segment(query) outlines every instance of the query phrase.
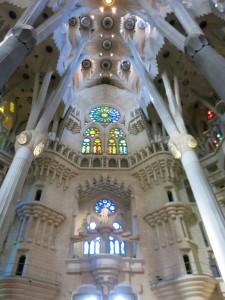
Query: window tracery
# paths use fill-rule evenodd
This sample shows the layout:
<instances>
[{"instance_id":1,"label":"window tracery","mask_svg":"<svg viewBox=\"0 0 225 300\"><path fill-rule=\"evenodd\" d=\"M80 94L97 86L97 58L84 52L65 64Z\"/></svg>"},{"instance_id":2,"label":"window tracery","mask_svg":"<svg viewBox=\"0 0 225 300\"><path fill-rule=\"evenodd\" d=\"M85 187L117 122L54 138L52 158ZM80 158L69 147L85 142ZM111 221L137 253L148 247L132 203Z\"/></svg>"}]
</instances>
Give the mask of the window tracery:
<instances>
[{"instance_id":1,"label":"window tracery","mask_svg":"<svg viewBox=\"0 0 225 300\"><path fill-rule=\"evenodd\" d=\"M110 135L114 137L122 137L124 135L124 131L122 129L116 128L114 128L110 130Z\"/></svg>"},{"instance_id":2,"label":"window tracery","mask_svg":"<svg viewBox=\"0 0 225 300\"><path fill-rule=\"evenodd\" d=\"M98 128L90 127L92 128L88 128L86 131L86 135L92 137L96 137L100 135L100 132Z\"/></svg>"},{"instance_id":3,"label":"window tracery","mask_svg":"<svg viewBox=\"0 0 225 300\"><path fill-rule=\"evenodd\" d=\"M109 214L113 214L114 213L116 209L115 205L111 200L107 199L102 199L98 201L95 205L95 212L98 214L100 214L103 208L106 207L108 209L109 213Z\"/></svg>"},{"instance_id":4,"label":"window tracery","mask_svg":"<svg viewBox=\"0 0 225 300\"><path fill-rule=\"evenodd\" d=\"M92 109L89 115L89 116L93 122L102 123L112 123L116 122L120 119L120 115L119 111L111 107L103 106L101 107L99 107Z\"/></svg>"}]
</instances>

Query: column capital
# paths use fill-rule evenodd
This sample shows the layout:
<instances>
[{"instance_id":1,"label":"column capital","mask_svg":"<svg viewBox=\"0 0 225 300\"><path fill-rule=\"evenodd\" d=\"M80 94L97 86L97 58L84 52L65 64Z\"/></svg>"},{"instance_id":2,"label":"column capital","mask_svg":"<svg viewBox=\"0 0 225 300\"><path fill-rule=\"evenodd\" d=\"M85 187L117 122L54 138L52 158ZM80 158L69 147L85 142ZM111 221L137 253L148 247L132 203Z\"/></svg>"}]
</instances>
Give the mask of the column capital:
<instances>
[{"instance_id":1,"label":"column capital","mask_svg":"<svg viewBox=\"0 0 225 300\"><path fill-rule=\"evenodd\" d=\"M192 62L194 62L195 55L200 51L206 46L209 45L209 42L206 36L205 36L201 34L198 33L189 35L188 36L185 41L184 47L184 51L187 58Z\"/></svg>"},{"instance_id":2,"label":"column capital","mask_svg":"<svg viewBox=\"0 0 225 300\"><path fill-rule=\"evenodd\" d=\"M197 142L194 137L188 134L181 134L171 137L168 143L168 148L171 153L175 158L180 159L185 152L190 151L190 149L193 149L197 147Z\"/></svg>"},{"instance_id":3,"label":"column capital","mask_svg":"<svg viewBox=\"0 0 225 300\"><path fill-rule=\"evenodd\" d=\"M36 31L32 26L25 24L20 24L22 25L17 25L10 30L7 36L13 35L14 36L23 44L24 44L27 49L28 53L30 53L34 48L36 44L37 40L37 35Z\"/></svg>"}]
</instances>

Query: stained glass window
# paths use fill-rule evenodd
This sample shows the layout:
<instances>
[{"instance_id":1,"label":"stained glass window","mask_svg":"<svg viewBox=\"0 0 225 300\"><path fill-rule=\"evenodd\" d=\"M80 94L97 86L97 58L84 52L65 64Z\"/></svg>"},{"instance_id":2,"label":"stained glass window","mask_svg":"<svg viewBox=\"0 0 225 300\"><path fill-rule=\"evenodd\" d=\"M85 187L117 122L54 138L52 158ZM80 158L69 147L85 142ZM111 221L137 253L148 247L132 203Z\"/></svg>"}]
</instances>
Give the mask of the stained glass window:
<instances>
[{"instance_id":1,"label":"stained glass window","mask_svg":"<svg viewBox=\"0 0 225 300\"><path fill-rule=\"evenodd\" d=\"M98 138L97 138L94 140L93 153L101 154L101 140Z\"/></svg>"},{"instance_id":2,"label":"stained glass window","mask_svg":"<svg viewBox=\"0 0 225 300\"><path fill-rule=\"evenodd\" d=\"M105 106L103 107L99 107L92 109L89 115L92 121L99 123L110 123L117 122L120 118L120 114L116 109L109 107L105 107Z\"/></svg>"},{"instance_id":3,"label":"stained glass window","mask_svg":"<svg viewBox=\"0 0 225 300\"><path fill-rule=\"evenodd\" d=\"M110 135L114 137L120 137L124 135L124 133L122 129L115 128L110 130Z\"/></svg>"},{"instance_id":4,"label":"stained glass window","mask_svg":"<svg viewBox=\"0 0 225 300\"><path fill-rule=\"evenodd\" d=\"M89 138L84 138L83 141L82 149L82 153L90 153L91 151L91 143Z\"/></svg>"},{"instance_id":5,"label":"stained glass window","mask_svg":"<svg viewBox=\"0 0 225 300\"><path fill-rule=\"evenodd\" d=\"M122 240L121 242L115 239L114 237L110 236L109 237L109 242L110 254L119 254L124 255L125 253L125 244Z\"/></svg>"},{"instance_id":6,"label":"stained glass window","mask_svg":"<svg viewBox=\"0 0 225 300\"><path fill-rule=\"evenodd\" d=\"M119 153L122 154L128 154L127 146L126 141L125 139L120 139L119 144Z\"/></svg>"},{"instance_id":7,"label":"stained glass window","mask_svg":"<svg viewBox=\"0 0 225 300\"><path fill-rule=\"evenodd\" d=\"M109 211L109 214L113 214L115 211L115 204L110 200L106 199L102 199L98 201L95 205L95 209L96 213L99 213L97 214L101 213L103 207L106 206L106 207Z\"/></svg>"},{"instance_id":8,"label":"stained glass window","mask_svg":"<svg viewBox=\"0 0 225 300\"><path fill-rule=\"evenodd\" d=\"M214 118L215 116L215 114L213 110L208 110L207 115L208 120L210 120Z\"/></svg>"},{"instance_id":9,"label":"stained glass window","mask_svg":"<svg viewBox=\"0 0 225 300\"><path fill-rule=\"evenodd\" d=\"M86 135L92 137L98 136L100 133L100 131L96 128L88 128L86 131Z\"/></svg>"},{"instance_id":10,"label":"stained glass window","mask_svg":"<svg viewBox=\"0 0 225 300\"><path fill-rule=\"evenodd\" d=\"M114 229L117 230L122 229L122 227L118 222L114 222L113 225Z\"/></svg>"},{"instance_id":11,"label":"stained glass window","mask_svg":"<svg viewBox=\"0 0 225 300\"><path fill-rule=\"evenodd\" d=\"M86 241L84 244L84 254L89 255L96 254L100 254L100 237L97 237L96 239L89 242Z\"/></svg>"},{"instance_id":12,"label":"stained glass window","mask_svg":"<svg viewBox=\"0 0 225 300\"><path fill-rule=\"evenodd\" d=\"M108 153L111 154L116 154L117 152L116 143L114 139L109 139L108 144Z\"/></svg>"}]
</instances>

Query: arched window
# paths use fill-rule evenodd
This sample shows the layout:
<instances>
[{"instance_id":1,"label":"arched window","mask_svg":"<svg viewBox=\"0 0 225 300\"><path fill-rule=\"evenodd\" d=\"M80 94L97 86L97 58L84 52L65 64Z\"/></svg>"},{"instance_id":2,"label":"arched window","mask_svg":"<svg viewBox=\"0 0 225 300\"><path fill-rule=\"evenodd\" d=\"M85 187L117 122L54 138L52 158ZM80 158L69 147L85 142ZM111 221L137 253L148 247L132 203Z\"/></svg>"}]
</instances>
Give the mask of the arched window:
<instances>
[{"instance_id":1,"label":"arched window","mask_svg":"<svg viewBox=\"0 0 225 300\"><path fill-rule=\"evenodd\" d=\"M187 274L192 274L191 264L190 263L189 256L187 255L183 255L183 258Z\"/></svg>"},{"instance_id":2,"label":"arched window","mask_svg":"<svg viewBox=\"0 0 225 300\"><path fill-rule=\"evenodd\" d=\"M90 153L91 151L91 142L89 138L84 138L83 140L82 149L82 153Z\"/></svg>"},{"instance_id":3,"label":"arched window","mask_svg":"<svg viewBox=\"0 0 225 300\"><path fill-rule=\"evenodd\" d=\"M87 240L84 244L84 249L83 253L86 255L89 255L100 254L100 237L97 237L97 238L93 240L88 242Z\"/></svg>"},{"instance_id":4,"label":"arched window","mask_svg":"<svg viewBox=\"0 0 225 300\"><path fill-rule=\"evenodd\" d=\"M89 162L87 158L83 158L81 162L81 167L89 167Z\"/></svg>"},{"instance_id":5,"label":"arched window","mask_svg":"<svg viewBox=\"0 0 225 300\"><path fill-rule=\"evenodd\" d=\"M22 276L25 264L26 258L26 256L25 255L21 255L19 259L16 271L16 275L18 276Z\"/></svg>"},{"instance_id":6,"label":"arched window","mask_svg":"<svg viewBox=\"0 0 225 300\"><path fill-rule=\"evenodd\" d=\"M101 163L99 159L97 158L96 157L93 161L93 167L101 167Z\"/></svg>"},{"instance_id":7,"label":"arched window","mask_svg":"<svg viewBox=\"0 0 225 300\"><path fill-rule=\"evenodd\" d=\"M110 254L115 254L124 255L125 253L125 245L124 241L119 241L113 237L111 236L109 236L109 242Z\"/></svg>"},{"instance_id":8,"label":"arched window","mask_svg":"<svg viewBox=\"0 0 225 300\"><path fill-rule=\"evenodd\" d=\"M40 189L36 191L35 200L36 201L40 201L42 192L42 190Z\"/></svg>"},{"instance_id":9,"label":"arched window","mask_svg":"<svg viewBox=\"0 0 225 300\"><path fill-rule=\"evenodd\" d=\"M116 143L114 139L109 139L108 144L108 153L111 154L117 154Z\"/></svg>"},{"instance_id":10,"label":"arched window","mask_svg":"<svg viewBox=\"0 0 225 300\"><path fill-rule=\"evenodd\" d=\"M112 159L109 160L109 167L117 167L117 165L116 160L112 158Z\"/></svg>"},{"instance_id":11,"label":"arched window","mask_svg":"<svg viewBox=\"0 0 225 300\"><path fill-rule=\"evenodd\" d=\"M128 161L126 159L122 159L121 162L121 167L123 167L127 168L128 166Z\"/></svg>"},{"instance_id":12,"label":"arched window","mask_svg":"<svg viewBox=\"0 0 225 300\"><path fill-rule=\"evenodd\" d=\"M119 142L119 154L128 154L127 146L126 141L125 139L120 139Z\"/></svg>"},{"instance_id":13,"label":"arched window","mask_svg":"<svg viewBox=\"0 0 225 300\"><path fill-rule=\"evenodd\" d=\"M97 154L101 154L102 150L101 141L99 138L97 138L94 140L93 149L93 153Z\"/></svg>"}]
</instances>

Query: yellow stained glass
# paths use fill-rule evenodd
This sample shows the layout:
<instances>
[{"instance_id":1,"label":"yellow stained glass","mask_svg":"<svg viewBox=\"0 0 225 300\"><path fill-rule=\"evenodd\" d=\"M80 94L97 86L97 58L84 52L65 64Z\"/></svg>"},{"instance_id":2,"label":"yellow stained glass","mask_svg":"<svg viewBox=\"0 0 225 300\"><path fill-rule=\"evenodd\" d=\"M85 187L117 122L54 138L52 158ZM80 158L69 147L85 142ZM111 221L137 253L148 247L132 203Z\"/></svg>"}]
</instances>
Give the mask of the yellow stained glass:
<instances>
[{"instance_id":1,"label":"yellow stained glass","mask_svg":"<svg viewBox=\"0 0 225 300\"><path fill-rule=\"evenodd\" d=\"M14 113L15 107L15 106L14 102L10 102L10 112Z\"/></svg>"},{"instance_id":2,"label":"yellow stained glass","mask_svg":"<svg viewBox=\"0 0 225 300\"><path fill-rule=\"evenodd\" d=\"M99 139L95 139L94 143L93 152L94 153L101 154L101 140Z\"/></svg>"},{"instance_id":3,"label":"yellow stained glass","mask_svg":"<svg viewBox=\"0 0 225 300\"><path fill-rule=\"evenodd\" d=\"M12 116L11 115L7 115L9 116L6 116L5 121L4 119L3 125L8 128L12 128L13 122Z\"/></svg>"},{"instance_id":4,"label":"yellow stained glass","mask_svg":"<svg viewBox=\"0 0 225 300\"><path fill-rule=\"evenodd\" d=\"M0 108L0 112L4 114L4 106L3 106L1 107Z\"/></svg>"}]
</instances>

